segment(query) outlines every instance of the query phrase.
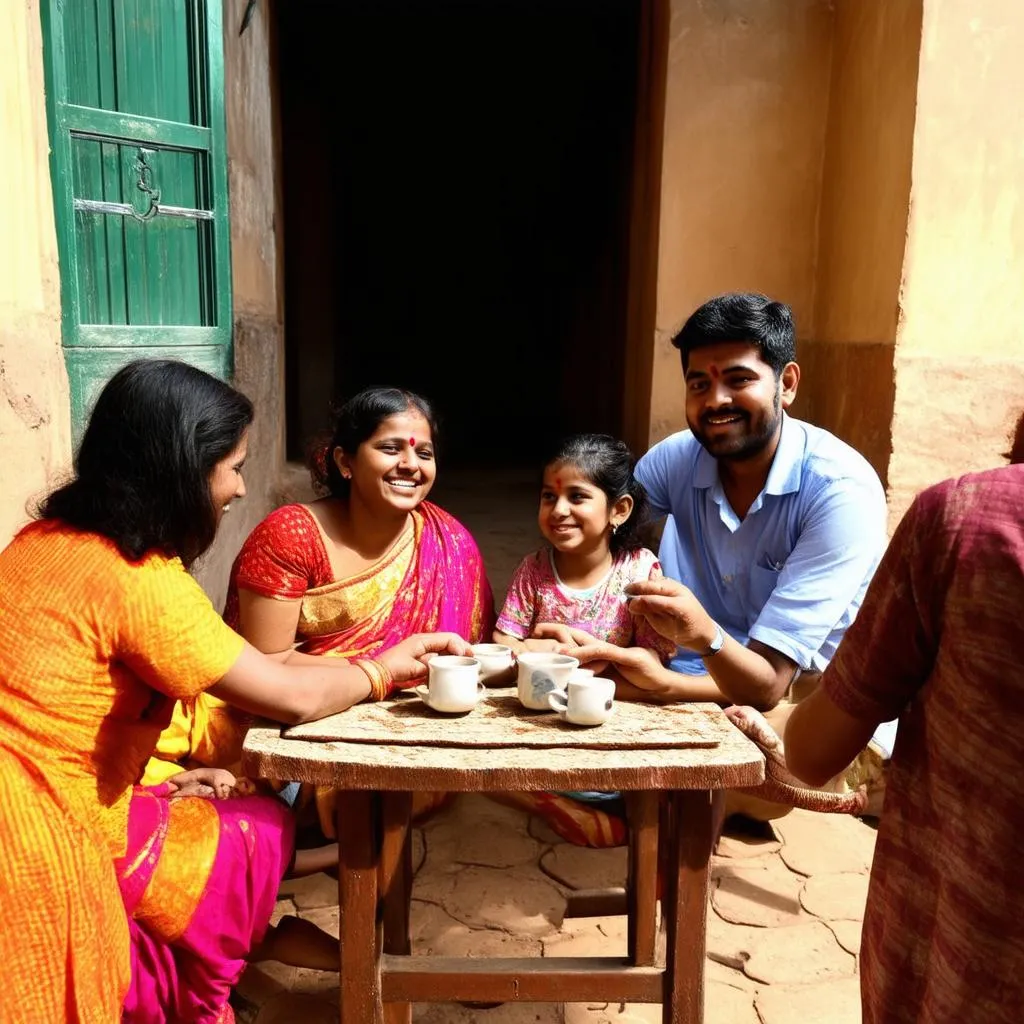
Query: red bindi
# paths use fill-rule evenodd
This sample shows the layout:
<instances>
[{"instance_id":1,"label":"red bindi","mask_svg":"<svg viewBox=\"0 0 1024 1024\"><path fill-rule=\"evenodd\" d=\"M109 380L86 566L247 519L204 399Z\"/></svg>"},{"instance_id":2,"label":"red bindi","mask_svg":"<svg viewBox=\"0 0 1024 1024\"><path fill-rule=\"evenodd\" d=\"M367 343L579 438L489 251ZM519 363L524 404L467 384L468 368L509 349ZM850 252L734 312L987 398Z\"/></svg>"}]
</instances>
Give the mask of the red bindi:
<instances>
[{"instance_id":1,"label":"red bindi","mask_svg":"<svg viewBox=\"0 0 1024 1024\"><path fill-rule=\"evenodd\" d=\"M410 447L415 447L416 442L415 437L410 437L409 442Z\"/></svg>"},{"instance_id":2,"label":"red bindi","mask_svg":"<svg viewBox=\"0 0 1024 1024\"><path fill-rule=\"evenodd\" d=\"M718 379L720 376L720 372L716 365L711 365L709 368L710 375L715 379Z\"/></svg>"}]
</instances>

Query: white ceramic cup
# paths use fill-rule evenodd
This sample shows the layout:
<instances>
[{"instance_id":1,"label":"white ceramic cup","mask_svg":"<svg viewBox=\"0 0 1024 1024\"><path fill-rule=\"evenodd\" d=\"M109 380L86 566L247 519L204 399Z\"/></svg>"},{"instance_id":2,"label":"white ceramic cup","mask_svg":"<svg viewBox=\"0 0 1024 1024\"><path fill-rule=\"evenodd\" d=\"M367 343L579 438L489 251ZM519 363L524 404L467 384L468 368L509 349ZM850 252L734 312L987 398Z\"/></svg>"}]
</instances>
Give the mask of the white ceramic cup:
<instances>
[{"instance_id":1,"label":"white ceramic cup","mask_svg":"<svg viewBox=\"0 0 1024 1024\"><path fill-rule=\"evenodd\" d=\"M518 676L517 680L518 698L524 707L535 710L549 710L548 693L564 690L572 674L579 666L578 660L569 656L545 652L525 652L518 655Z\"/></svg>"},{"instance_id":2,"label":"white ceramic cup","mask_svg":"<svg viewBox=\"0 0 1024 1024\"><path fill-rule=\"evenodd\" d=\"M440 655L432 658L428 665L428 683L415 686L415 693L434 710L450 713L469 711L476 705L484 688L480 680L480 663L476 658L448 655Z\"/></svg>"},{"instance_id":3,"label":"white ceramic cup","mask_svg":"<svg viewBox=\"0 0 1024 1024\"><path fill-rule=\"evenodd\" d=\"M556 691L548 695L549 706L569 721L577 725L594 726L602 724L611 716L614 704L615 682L606 678L577 676L569 679L566 695Z\"/></svg>"},{"instance_id":4,"label":"white ceramic cup","mask_svg":"<svg viewBox=\"0 0 1024 1024\"><path fill-rule=\"evenodd\" d=\"M472 654L480 663L480 678L485 684L492 679L510 671L513 665L513 653L511 648L504 645L492 643L482 643L471 646Z\"/></svg>"}]
</instances>

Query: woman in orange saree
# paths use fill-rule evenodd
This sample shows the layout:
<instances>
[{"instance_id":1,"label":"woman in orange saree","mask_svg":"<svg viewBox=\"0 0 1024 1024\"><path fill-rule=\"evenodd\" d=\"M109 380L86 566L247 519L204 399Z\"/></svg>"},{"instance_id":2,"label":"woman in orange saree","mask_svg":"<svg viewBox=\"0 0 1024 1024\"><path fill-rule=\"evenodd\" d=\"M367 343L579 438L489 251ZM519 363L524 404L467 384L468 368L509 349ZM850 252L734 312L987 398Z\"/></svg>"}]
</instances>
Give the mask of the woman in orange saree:
<instances>
[{"instance_id":1,"label":"woman in orange saree","mask_svg":"<svg viewBox=\"0 0 1024 1024\"><path fill-rule=\"evenodd\" d=\"M421 659L429 652L466 653L467 644L452 634L414 638L378 655L368 670L345 662L290 655L274 660L255 650L225 624L186 568L210 545L226 505L246 492L240 475L253 409L248 399L208 374L175 361L143 361L127 365L103 388L76 457L74 478L45 499L39 516L0 553L0 874L13 897L6 902L0 947L6 980L0 988L0 1019L6 1023L163 1024L172 1021L223 1024L233 1019L227 996L250 954L285 958L288 932L268 928L276 891L292 852L292 816L276 797L259 795L214 802L176 794L176 783L145 792L134 786L176 699L190 701L208 691L245 711L291 722L318 718L388 689L374 684L409 685L426 672Z\"/></svg>"}]
</instances>

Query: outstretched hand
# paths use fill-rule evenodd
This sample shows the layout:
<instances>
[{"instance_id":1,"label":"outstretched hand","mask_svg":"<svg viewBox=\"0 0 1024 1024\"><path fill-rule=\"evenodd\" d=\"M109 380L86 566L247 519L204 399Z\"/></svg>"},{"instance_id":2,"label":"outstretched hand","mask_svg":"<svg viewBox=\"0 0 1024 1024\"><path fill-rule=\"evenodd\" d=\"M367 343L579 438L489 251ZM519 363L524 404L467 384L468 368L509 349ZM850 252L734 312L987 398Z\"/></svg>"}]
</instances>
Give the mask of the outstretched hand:
<instances>
[{"instance_id":1,"label":"outstretched hand","mask_svg":"<svg viewBox=\"0 0 1024 1024\"><path fill-rule=\"evenodd\" d=\"M714 636L715 630L713 621L692 592L677 581L663 577L629 584L625 590L630 597L629 611L635 616L644 618L655 631L680 646L698 650L706 649Z\"/></svg>"},{"instance_id":2,"label":"outstretched hand","mask_svg":"<svg viewBox=\"0 0 1024 1024\"><path fill-rule=\"evenodd\" d=\"M639 647L624 648L607 642L594 641L586 645L575 648L566 648L563 652L577 658L581 664L600 673L609 665L613 666L624 679L639 689L650 691L660 688L657 675L662 666L656 655L650 649Z\"/></svg>"},{"instance_id":3,"label":"outstretched hand","mask_svg":"<svg viewBox=\"0 0 1024 1024\"><path fill-rule=\"evenodd\" d=\"M439 654L448 654L460 656L472 656L471 646L457 633L436 633L414 634L392 647L377 654L374 658L390 673L396 688L409 688L425 676L430 658Z\"/></svg>"}]
</instances>

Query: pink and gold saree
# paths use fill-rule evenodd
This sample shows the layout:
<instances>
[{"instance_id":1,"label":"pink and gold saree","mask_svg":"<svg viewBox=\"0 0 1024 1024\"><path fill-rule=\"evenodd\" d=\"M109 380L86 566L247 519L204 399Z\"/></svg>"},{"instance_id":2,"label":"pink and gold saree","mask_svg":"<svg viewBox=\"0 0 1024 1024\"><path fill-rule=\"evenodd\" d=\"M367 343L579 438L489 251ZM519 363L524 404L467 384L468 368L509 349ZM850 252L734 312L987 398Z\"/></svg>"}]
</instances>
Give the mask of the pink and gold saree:
<instances>
[{"instance_id":1,"label":"pink and gold saree","mask_svg":"<svg viewBox=\"0 0 1024 1024\"><path fill-rule=\"evenodd\" d=\"M168 799L171 787L166 785L135 788L130 805L126 855L114 863L131 930L132 981L123 1007L122 1024L168 1024L184 1020L198 1024L229 1024L235 1019L227 998L245 967L247 954L262 940L272 913L280 882L292 856L294 822L288 807L275 797L256 795L227 800L208 800L195 797Z\"/></svg>"}]
</instances>

